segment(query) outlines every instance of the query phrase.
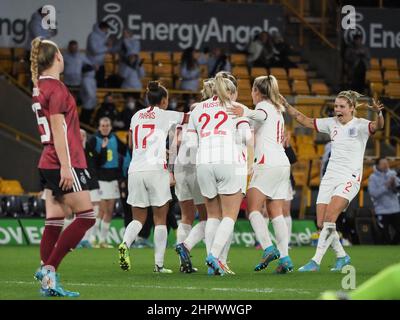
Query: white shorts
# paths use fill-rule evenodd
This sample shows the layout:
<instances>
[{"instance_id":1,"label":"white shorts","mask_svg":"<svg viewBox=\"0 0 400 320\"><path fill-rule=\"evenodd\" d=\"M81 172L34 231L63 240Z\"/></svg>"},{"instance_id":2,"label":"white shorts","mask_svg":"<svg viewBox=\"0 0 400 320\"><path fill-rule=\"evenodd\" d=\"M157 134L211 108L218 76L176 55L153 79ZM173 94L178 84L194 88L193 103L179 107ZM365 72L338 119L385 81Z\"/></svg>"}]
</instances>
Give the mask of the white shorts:
<instances>
[{"instance_id":1,"label":"white shorts","mask_svg":"<svg viewBox=\"0 0 400 320\"><path fill-rule=\"evenodd\" d=\"M255 167L250 183L249 188L256 188L269 198L273 200L283 199L287 199L288 195L290 180L290 166L281 166L283 167L263 168L259 168Z\"/></svg>"},{"instance_id":2,"label":"white shorts","mask_svg":"<svg viewBox=\"0 0 400 320\"><path fill-rule=\"evenodd\" d=\"M343 178L339 179L335 177L329 177L324 176L321 182L316 203L319 204L319 203L324 204L329 204L333 196L338 196L346 199L350 202L355 198L358 193L360 189L360 183L354 179L347 180Z\"/></svg>"},{"instance_id":3,"label":"white shorts","mask_svg":"<svg viewBox=\"0 0 400 320\"><path fill-rule=\"evenodd\" d=\"M162 206L172 199L170 188L170 176L167 170L161 171L141 171L129 173L128 178L128 194L127 203L131 205L131 206L144 208L152 206L158 207Z\"/></svg>"},{"instance_id":4,"label":"white shorts","mask_svg":"<svg viewBox=\"0 0 400 320\"><path fill-rule=\"evenodd\" d=\"M244 187L243 178L240 166L233 164L201 164L197 166L197 175L198 181L202 195L210 199L215 198L219 194L234 194L240 191L243 193L245 192Z\"/></svg>"},{"instance_id":5,"label":"white shorts","mask_svg":"<svg viewBox=\"0 0 400 320\"><path fill-rule=\"evenodd\" d=\"M100 189L93 189L95 190L90 190L90 198L92 203L95 202L100 202L101 200L101 194Z\"/></svg>"},{"instance_id":6,"label":"white shorts","mask_svg":"<svg viewBox=\"0 0 400 320\"><path fill-rule=\"evenodd\" d=\"M295 193L296 193L292 186L290 179L289 180L289 185L287 199L286 197L285 201L292 201L294 198Z\"/></svg>"},{"instance_id":7,"label":"white shorts","mask_svg":"<svg viewBox=\"0 0 400 320\"><path fill-rule=\"evenodd\" d=\"M185 166L187 167L175 167L174 177L176 181L175 188L175 193L179 201L193 200L195 205L204 204L204 199L201 193L199 185L197 179L196 168L195 166L191 167Z\"/></svg>"},{"instance_id":8,"label":"white shorts","mask_svg":"<svg viewBox=\"0 0 400 320\"><path fill-rule=\"evenodd\" d=\"M117 180L109 181L100 181L99 179L100 194L101 200L108 200L119 199L120 197L120 192L118 182Z\"/></svg>"}]
</instances>

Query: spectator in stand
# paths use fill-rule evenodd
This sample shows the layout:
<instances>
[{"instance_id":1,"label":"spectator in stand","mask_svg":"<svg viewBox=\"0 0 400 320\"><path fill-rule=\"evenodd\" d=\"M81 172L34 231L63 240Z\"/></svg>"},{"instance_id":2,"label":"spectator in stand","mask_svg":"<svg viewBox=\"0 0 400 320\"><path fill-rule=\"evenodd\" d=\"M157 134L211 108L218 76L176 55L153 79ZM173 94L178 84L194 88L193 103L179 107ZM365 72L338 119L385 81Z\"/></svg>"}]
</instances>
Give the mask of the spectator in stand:
<instances>
[{"instance_id":1,"label":"spectator in stand","mask_svg":"<svg viewBox=\"0 0 400 320\"><path fill-rule=\"evenodd\" d=\"M274 62L274 47L271 39L268 32L264 31L254 36L253 41L249 44L248 51L248 57L247 59L249 67L260 67L269 68Z\"/></svg>"},{"instance_id":2,"label":"spectator in stand","mask_svg":"<svg viewBox=\"0 0 400 320\"><path fill-rule=\"evenodd\" d=\"M210 77L214 77L218 72L223 71L231 72L231 65L228 58L223 49L217 47L212 49L212 51L210 55L209 55L207 59L208 71L208 76Z\"/></svg>"},{"instance_id":3,"label":"spectator in stand","mask_svg":"<svg viewBox=\"0 0 400 320\"><path fill-rule=\"evenodd\" d=\"M97 23L93 26L93 31L89 35L87 39L87 54L89 58L93 64L99 66L96 69L96 76L97 86L101 88L105 87L105 69L104 65L105 61L105 54L112 51L112 41L109 39L108 34L109 26L107 22L101 21L103 22Z\"/></svg>"},{"instance_id":4,"label":"spectator in stand","mask_svg":"<svg viewBox=\"0 0 400 320\"><path fill-rule=\"evenodd\" d=\"M296 64L291 61L290 62L289 56L292 50L289 44L285 42L285 41L279 31L274 31L271 36L274 49L274 60L271 66L284 68L287 69L292 68L296 68L297 66Z\"/></svg>"},{"instance_id":5,"label":"spectator in stand","mask_svg":"<svg viewBox=\"0 0 400 320\"><path fill-rule=\"evenodd\" d=\"M118 113L116 122L115 120L114 123L114 127L119 130L129 130L132 116L141 108L138 104L135 98L131 95L129 95L126 100L126 102L124 108L122 112Z\"/></svg>"},{"instance_id":6,"label":"spectator in stand","mask_svg":"<svg viewBox=\"0 0 400 320\"><path fill-rule=\"evenodd\" d=\"M369 66L370 60L370 53L367 47L363 45L363 39L361 34L356 34L353 38L353 43L346 49L345 54L345 69L347 73L347 77L351 89L364 94L366 87L366 72Z\"/></svg>"},{"instance_id":7,"label":"spectator in stand","mask_svg":"<svg viewBox=\"0 0 400 320\"><path fill-rule=\"evenodd\" d=\"M139 53L141 48L140 41L135 38L131 31L125 30L120 46L120 60L119 75L122 77L123 81L121 85L122 88L131 89L142 89L142 84L141 79L145 76L145 72L142 66L143 62L139 57ZM140 95L140 92L136 95L137 99Z\"/></svg>"},{"instance_id":8,"label":"spectator in stand","mask_svg":"<svg viewBox=\"0 0 400 320\"><path fill-rule=\"evenodd\" d=\"M195 56L195 49L191 47L184 50L182 55L180 69L181 82L180 89L183 90L194 91L198 91L199 87L200 71L199 63Z\"/></svg>"},{"instance_id":9,"label":"spectator in stand","mask_svg":"<svg viewBox=\"0 0 400 320\"><path fill-rule=\"evenodd\" d=\"M80 96L82 104L82 108L80 117L80 121L85 124L90 125L93 112L97 105L97 94L96 96L97 88L96 79L95 77L96 67L89 59L86 55L82 57L81 78L82 76L80 91Z\"/></svg>"},{"instance_id":10,"label":"spectator in stand","mask_svg":"<svg viewBox=\"0 0 400 320\"><path fill-rule=\"evenodd\" d=\"M68 45L67 51L63 54L64 62L64 83L71 89L77 89L80 87L82 80L82 68L84 61L84 56L79 51L78 42L74 40L71 40Z\"/></svg>"},{"instance_id":11,"label":"spectator in stand","mask_svg":"<svg viewBox=\"0 0 400 320\"><path fill-rule=\"evenodd\" d=\"M106 117L110 119L112 124L117 119L118 113L116 107L116 106L113 101L113 95L109 92L104 98L104 102L102 103L100 107L97 111L95 118L95 124L98 124L100 119Z\"/></svg>"},{"instance_id":12,"label":"spectator in stand","mask_svg":"<svg viewBox=\"0 0 400 320\"><path fill-rule=\"evenodd\" d=\"M400 181L395 171L390 169L389 163L386 158L378 158L374 167L374 171L369 178L368 183L368 190L374 205L375 213L377 216L379 226L383 228L384 237L387 244L400 244L400 209L399 196L398 194L400 185ZM393 227L395 233L392 239L390 232L390 227Z\"/></svg>"}]
</instances>

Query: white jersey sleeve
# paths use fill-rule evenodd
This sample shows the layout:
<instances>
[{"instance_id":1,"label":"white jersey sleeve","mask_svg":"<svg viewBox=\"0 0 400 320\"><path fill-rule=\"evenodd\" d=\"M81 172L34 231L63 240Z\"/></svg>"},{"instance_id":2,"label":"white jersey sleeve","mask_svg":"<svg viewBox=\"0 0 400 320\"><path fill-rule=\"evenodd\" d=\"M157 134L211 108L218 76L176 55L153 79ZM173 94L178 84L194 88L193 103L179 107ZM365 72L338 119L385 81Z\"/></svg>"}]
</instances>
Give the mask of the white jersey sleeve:
<instances>
[{"instance_id":1,"label":"white jersey sleeve","mask_svg":"<svg viewBox=\"0 0 400 320\"><path fill-rule=\"evenodd\" d=\"M195 108L191 113L189 119L188 125L187 127L186 138L184 142L187 148L196 148L198 145L198 136L196 127L194 119L195 119L196 111L197 108Z\"/></svg>"},{"instance_id":2,"label":"white jersey sleeve","mask_svg":"<svg viewBox=\"0 0 400 320\"><path fill-rule=\"evenodd\" d=\"M359 118L358 120L359 124L358 125L360 134L368 138L371 134L375 133L371 131L371 121L368 120L363 118Z\"/></svg>"},{"instance_id":3,"label":"white jersey sleeve","mask_svg":"<svg viewBox=\"0 0 400 320\"><path fill-rule=\"evenodd\" d=\"M334 117L330 117L332 118L318 118L314 119L314 126L317 131L323 133L330 134L332 126L334 123Z\"/></svg>"},{"instance_id":4,"label":"white jersey sleeve","mask_svg":"<svg viewBox=\"0 0 400 320\"><path fill-rule=\"evenodd\" d=\"M169 110L165 110L163 116L167 122L169 126L170 127L171 127L178 124L182 125L184 121L185 117L185 113L181 112L173 111Z\"/></svg>"}]
</instances>

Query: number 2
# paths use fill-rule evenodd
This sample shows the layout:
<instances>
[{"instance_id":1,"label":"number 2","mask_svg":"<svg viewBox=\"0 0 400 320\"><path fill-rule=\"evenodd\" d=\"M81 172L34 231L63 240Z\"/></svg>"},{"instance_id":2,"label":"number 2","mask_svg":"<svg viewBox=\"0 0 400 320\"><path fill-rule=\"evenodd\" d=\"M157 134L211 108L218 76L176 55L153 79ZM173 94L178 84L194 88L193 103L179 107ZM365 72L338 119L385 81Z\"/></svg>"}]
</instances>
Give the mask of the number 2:
<instances>
[{"instance_id":1,"label":"number 2","mask_svg":"<svg viewBox=\"0 0 400 320\"><path fill-rule=\"evenodd\" d=\"M50 142L51 138L51 133L49 125L47 120L46 117L42 116L39 115L39 110L41 110L42 109L40 103L35 103L31 106L36 115L38 126L39 124L39 131L41 134L40 138L42 143Z\"/></svg>"},{"instance_id":2,"label":"number 2","mask_svg":"<svg viewBox=\"0 0 400 320\"><path fill-rule=\"evenodd\" d=\"M228 117L227 113L223 112L224 111L220 111L214 115L214 119L219 119L222 114L222 119L215 127L213 131L213 134L218 135L226 135L226 131L222 130L219 130L220 126L221 126L227 121ZM200 132L200 136L202 137L206 137L210 135L212 131L206 131L205 129L211 119L210 115L206 113L202 113L204 114L201 114L198 121L201 123L205 118L205 121L201 128Z\"/></svg>"},{"instance_id":3,"label":"number 2","mask_svg":"<svg viewBox=\"0 0 400 320\"><path fill-rule=\"evenodd\" d=\"M348 181L350 182L347 182L345 189L346 192L350 192L349 188L353 187L352 186L352 182Z\"/></svg>"}]
</instances>

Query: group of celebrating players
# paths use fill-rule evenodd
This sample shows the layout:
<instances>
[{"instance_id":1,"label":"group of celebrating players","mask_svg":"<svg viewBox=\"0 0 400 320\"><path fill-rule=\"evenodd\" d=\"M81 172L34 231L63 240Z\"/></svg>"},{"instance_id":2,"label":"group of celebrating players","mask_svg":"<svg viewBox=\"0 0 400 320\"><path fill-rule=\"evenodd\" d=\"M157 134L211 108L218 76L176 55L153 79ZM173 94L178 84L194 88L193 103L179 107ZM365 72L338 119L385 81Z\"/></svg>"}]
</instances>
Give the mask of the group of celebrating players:
<instances>
[{"instance_id":1,"label":"group of celebrating players","mask_svg":"<svg viewBox=\"0 0 400 320\"><path fill-rule=\"evenodd\" d=\"M133 220L126 228L123 240L118 249L120 266L124 271L131 268L129 250L146 220L148 207L153 207L155 272L168 273L173 271L164 267L164 257L167 244L166 218L171 197L170 186L171 175L168 169L166 143L170 130L174 132L173 142L177 151L173 161L173 178L176 182L175 189L181 208L182 220L178 230L176 251L179 255L181 272L191 273L198 270L191 263L190 250L204 238L206 245L206 261L209 275L233 274L226 262L235 224L242 200L246 194L250 222L263 251L261 261L255 266L255 271L264 270L273 260L279 260L275 273L290 273L295 269L288 253L289 235L283 212L284 203L290 193L290 163L284 151L285 134L284 111L302 125L330 135L332 143L331 157L320 187L317 202L317 223L321 230L315 256L298 271L318 271L326 250L332 245L337 257L333 272L350 263L350 258L343 249L336 228L336 219L358 193L362 176L364 152L369 135L383 128L382 105L373 101L372 110L378 113L377 120L373 121L355 117L358 95L355 91L341 91L335 99L334 118L310 119L289 104L279 92L277 80L273 75L257 77L254 81L251 94L255 108L251 109L237 102L238 95L237 80L230 73L220 72L214 78L204 81L201 102L194 104L189 114L168 110L168 90L157 81L148 82L147 94L148 107L135 113L131 120L129 141L132 157L128 173L128 202L132 207ZM80 137L79 120L75 100L60 79L64 64L62 54L54 42L37 38L32 41L31 62L33 89L33 107L44 147L39 164L41 178L45 185L46 215L45 227L40 247L41 266L34 275L41 283L41 293L45 296L78 296L80 293L64 290L56 271L64 256L75 247L95 222L95 215L86 183L90 178ZM275 231L276 247L271 241L264 215L264 205ZM75 215L73 222L62 232L64 218L71 210ZM254 159L248 159L247 149L254 138ZM192 228L196 210L201 221Z\"/></svg>"}]
</instances>

